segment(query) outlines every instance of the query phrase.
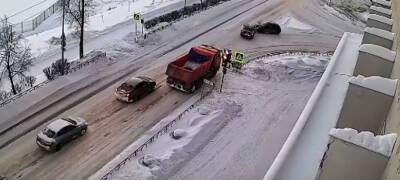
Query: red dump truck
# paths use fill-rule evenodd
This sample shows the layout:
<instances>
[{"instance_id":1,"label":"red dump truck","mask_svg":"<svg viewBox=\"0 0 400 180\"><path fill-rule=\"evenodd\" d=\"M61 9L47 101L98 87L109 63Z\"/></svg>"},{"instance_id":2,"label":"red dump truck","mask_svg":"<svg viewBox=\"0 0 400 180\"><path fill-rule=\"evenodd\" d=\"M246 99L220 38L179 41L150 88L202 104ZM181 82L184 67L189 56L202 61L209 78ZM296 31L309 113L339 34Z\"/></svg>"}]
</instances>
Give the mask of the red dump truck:
<instances>
[{"instance_id":1,"label":"red dump truck","mask_svg":"<svg viewBox=\"0 0 400 180\"><path fill-rule=\"evenodd\" d=\"M166 73L168 77L167 80L167 84L172 87L186 92L192 93L202 85L204 78L209 79L215 76L218 71L220 67L221 61L221 54L219 49L205 45L201 45L203 46L192 47L188 53L180 57L176 60L168 64Z\"/></svg>"}]
</instances>

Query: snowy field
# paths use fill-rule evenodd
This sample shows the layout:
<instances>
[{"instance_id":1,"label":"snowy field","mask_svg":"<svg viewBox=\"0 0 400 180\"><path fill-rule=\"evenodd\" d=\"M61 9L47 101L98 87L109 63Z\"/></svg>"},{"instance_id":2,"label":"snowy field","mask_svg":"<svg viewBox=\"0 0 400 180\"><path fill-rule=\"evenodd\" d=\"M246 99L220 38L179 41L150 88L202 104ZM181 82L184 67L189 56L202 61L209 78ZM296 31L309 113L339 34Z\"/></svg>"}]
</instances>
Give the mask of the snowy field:
<instances>
[{"instance_id":1,"label":"snowy field","mask_svg":"<svg viewBox=\"0 0 400 180\"><path fill-rule=\"evenodd\" d=\"M269 57L256 60L247 64L241 72L229 72L226 77L222 92L217 89L212 92L210 96L199 102L178 121L170 132L163 135L136 157L131 159L120 169L114 173L111 179L168 179L228 179L261 179L266 172L268 167L272 162L274 156L279 150L286 138L314 87L331 57L325 56L297 55L284 54L282 55ZM280 133L275 132L279 129Z\"/></svg>"}]
</instances>

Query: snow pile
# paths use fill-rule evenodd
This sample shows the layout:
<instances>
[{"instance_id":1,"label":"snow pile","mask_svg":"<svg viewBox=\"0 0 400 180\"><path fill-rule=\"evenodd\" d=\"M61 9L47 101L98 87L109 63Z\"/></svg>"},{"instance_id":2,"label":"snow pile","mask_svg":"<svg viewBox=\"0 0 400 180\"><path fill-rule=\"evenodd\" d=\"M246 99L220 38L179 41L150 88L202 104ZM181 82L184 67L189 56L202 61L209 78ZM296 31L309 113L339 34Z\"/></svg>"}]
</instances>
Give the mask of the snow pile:
<instances>
[{"instance_id":1,"label":"snow pile","mask_svg":"<svg viewBox=\"0 0 400 180\"><path fill-rule=\"evenodd\" d=\"M289 13L289 15L282 17L276 21L278 22L276 23L280 24L281 27L284 27L298 30L307 31L312 31L316 29L312 26L304 23L295 18L291 15Z\"/></svg>"},{"instance_id":2,"label":"snow pile","mask_svg":"<svg viewBox=\"0 0 400 180\"><path fill-rule=\"evenodd\" d=\"M386 94L390 96L394 96L396 90L397 84L397 79L391 79L385 78L378 76L365 77L361 75L356 76L358 77L353 77L349 79L349 82L353 84L359 85L359 86L367 88Z\"/></svg>"},{"instance_id":3,"label":"snow pile","mask_svg":"<svg viewBox=\"0 0 400 180\"><path fill-rule=\"evenodd\" d=\"M394 41L393 40L395 35L396 34L385 30L384 30L376 28L372 28L368 27L363 30L367 33L375 35L386 39Z\"/></svg>"},{"instance_id":4,"label":"snow pile","mask_svg":"<svg viewBox=\"0 0 400 180\"><path fill-rule=\"evenodd\" d=\"M368 53L382 58L390 61L394 62L396 56L396 52L388 49L381 46L376 45L372 44L363 44L362 46L361 44L359 51Z\"/></svg>"},{"instance_id":5,"label":"snow pile","mask_svg":"<svg viewBox=\"0 0 400 180\"><path fill-rule=\"evenodd\" d=\"M363 131L358 133L357 130L356 130L349 128L340 129L332 128L330 131L330 135L335 137L357 145L361 146L365 148L382 154L388 157L390 157L391 153L392 153L393 147L397 138L397 134L393 133L392 134L380 135L374 136L374 134L368 131Z\"/></svg>"},{"instance_id":6,"label":"snow pile","mask_svg":"<svg viewBox=\"0 0 400 180\"><path fill-rule=\"evenodd\" d=\"M393 20L383 16L381 16L374 14L369 14L368 17L368 19L370 19L378 21L386 24L393 25Z\"/></svg>"},{"instance_id":7,"label":"snow pile","mask_svg":"<svg viewBox=\"0 0 400 180\"><path fill-rule=\"evenodd\" d=\"M304 55L298 54L297 55L291 54L283 54L275 56L270 56L262 58L256 60L252 63L248 64L242 68L242 72L247 75L255 79L266 81L303 81L311 77L320 77L324 71L330 59L330 56L319 55L317 56L305 53ZM282 71L283 68L286 71Z\"/></svg>"},{"instance_id":8,"label":"snow pile","mask_svg":"<svg viewBox=\"0 0 400 180\"><path fill-rule=\"evenodd\" d=\"M369 8L375 11L383 13L383 14L392 15L392 10L386 8L374 6L372 6Z\"/></svg>"},{"instance_id":9,"label":"snow pile","mask_svg":"<svg viewBox=\"0 0 400 180\"><path fill-rule=\"evenodd\" d=\"M392 1L380 0L372 0L372 2L382 5L389 7L391 7L392 3Z\"/></svg>"},{"instance_id":10,"label":"snow pile","mask_svg":"<svg viewBox=\"0 0 400 180\"><path fill-rule=\"evenodd\" d=\"M168 134L162 136L155 142L142 151L143 155L133 158L137 160L129 161L116 173L111 176L110 179L152 179L164 177L172 172L175 167L184 162L190 157L191 152L195 152L199 148L212 137L214 133L220 129L227 120L225 113L232 114L236 114L240 110L236 108L228 110L224 109L212 110L205 106L201 106L186 113L185 117L177 122L174 126L175 130Z\"/></svg>"}]
</instances>

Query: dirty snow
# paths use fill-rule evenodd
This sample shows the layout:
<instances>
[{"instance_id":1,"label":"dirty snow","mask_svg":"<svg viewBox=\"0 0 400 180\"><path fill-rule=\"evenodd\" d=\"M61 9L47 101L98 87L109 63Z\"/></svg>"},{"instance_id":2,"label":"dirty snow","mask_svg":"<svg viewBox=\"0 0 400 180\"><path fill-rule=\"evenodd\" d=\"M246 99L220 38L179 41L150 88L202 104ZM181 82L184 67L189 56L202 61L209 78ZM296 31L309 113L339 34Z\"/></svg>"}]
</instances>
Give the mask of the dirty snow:
<instances>
[{"instance_id":1,"label":"dirty snow","mask_svg":"<svg viewBox=\"0 0 400 180\"><path fill-rule=\"evenodd\" d=\"M372 132L366 131L359 132L355 129L347 128L342 129L332 128L330 131L330 135L343 140L350 142L368 149L382 154L388 157L390 157L394 145L397 138L397 134L395 133L388 134L384 135L379 135L375 136Z\"/></svg>"},{"instance_id":2,"label":"dirty snow","mask_svg":"<svg viewBox=\"0 0 400 180\"><path fill-rule=\"evenodd\" d=\"M393 40L395 35L396 34L385 30L384 30L376 28L374 28L366 27L364 31L371 34L384 38L389 40Z\"/></svg>"},{"instance_id":3,"label":"dirty snow","mask_svg":"<svg viewBox=\"0 0 400 180\"><path fill-rule=\"evenodd\" d=\"M369 14L368 17L368 19L370 19L378 21L386 24L393 25L393 19L390 19L386 17L374 14Z\"/></svg>"},{"instance_id":4,"label":"dirty snow","mask_svg":"<svg viewBox=\"0 0 400 180\"><path fill-rule=\"evenodd\" d=\"M363 52L364 52L380 57L389 61L395 62L394 61L396 56L396 52L389 49L385 48L384 47L373 44L364 44L362 45L361 45L359 50Z\"/></svg>"},{"instance_id":5,"label":"dirty snow","mask_svg":"<svg viewBox=\"0 0 400 180\"><path fill-rule=\"evenodd\" d=\"M386 94L390 96L394 96L396 90L397 84L397 79L392 79L384 78L379 76L375 76L365 77L361 75L356 76L358 77L353 77L349 79L349 82L353 84L354 84L367 88Z\"/></svg>"}]
</instances>

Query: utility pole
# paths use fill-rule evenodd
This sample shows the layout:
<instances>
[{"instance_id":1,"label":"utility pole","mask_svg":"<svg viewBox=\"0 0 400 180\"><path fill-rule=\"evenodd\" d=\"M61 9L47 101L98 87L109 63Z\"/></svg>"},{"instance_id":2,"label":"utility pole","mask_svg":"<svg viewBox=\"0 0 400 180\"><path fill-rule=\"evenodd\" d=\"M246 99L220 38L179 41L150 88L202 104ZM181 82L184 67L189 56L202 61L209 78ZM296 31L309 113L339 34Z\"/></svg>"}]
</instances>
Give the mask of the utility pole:
<instances>
[{"instance_id":1,"label":"utility pole","mask_svg":"<svg viewBox=\"0 0 400 180\"><path fill-rule=\"evenodd\" d=\"M79 25L81 25L80 29L81 27L80 40L80 58L83 58L84 54L83 46L84 36L84 32L85 16L85 1L83 0L81 0L81 24Z\"/></svg>"},{"instance_id":2,"label":"utility pole","mask_svg":"<svg viewBox=\"0 0 400 180\"><path fill-rule=\"evenodd\" d=\"M65 0L63 0L62 3L62 8L63 6L62 13L62 28L61 43L61 48L62 52L61 54L62 58L60 59L64 60L64 55L66 43L64 28L65 24L64 26L65 16Z\"/></svg>"}]
</instances>

